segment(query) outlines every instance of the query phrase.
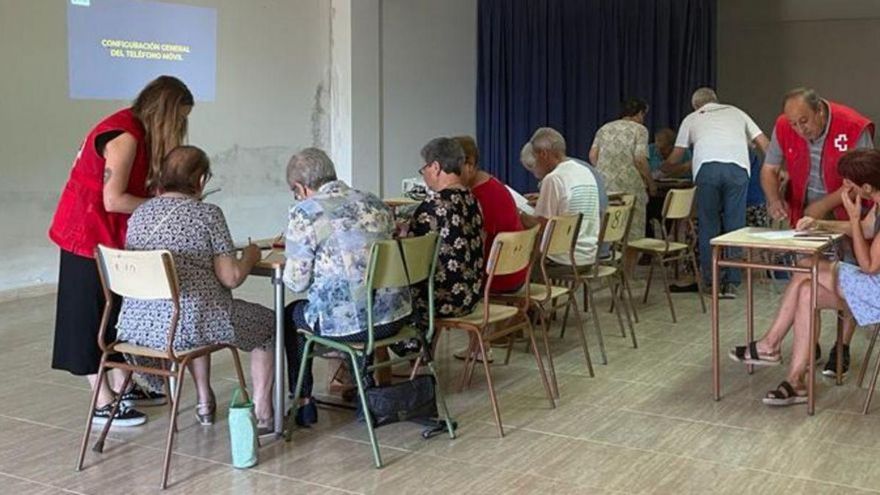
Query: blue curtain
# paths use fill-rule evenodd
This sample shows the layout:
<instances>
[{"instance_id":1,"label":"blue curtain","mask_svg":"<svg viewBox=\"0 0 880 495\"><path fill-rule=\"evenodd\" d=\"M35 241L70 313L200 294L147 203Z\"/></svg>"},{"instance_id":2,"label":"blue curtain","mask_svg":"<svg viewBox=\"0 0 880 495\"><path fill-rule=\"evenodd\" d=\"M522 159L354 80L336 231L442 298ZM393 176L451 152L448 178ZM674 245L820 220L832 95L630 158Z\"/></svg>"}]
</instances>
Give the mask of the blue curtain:
<instances>
[{"instance_id":1,"label":"blue curtain","mask_svg":"<svg viewBox=\"0 0 880 495\"><path fill-rule=\"evenodd\" d=\"M483 168L520 191L536 190L535 178L520 166L519 151L537 127L550 125L566 137L569 155L586 159L595 131L605 123L618 117L620 103L627 98L636 97L646 100L650 107L646 123L649 130L676 126L690 110L690 96L695 88L706 85L714 87L716 68L716 0L478 0L478 25L477 135Z\"/></svg>"}]
</instances>

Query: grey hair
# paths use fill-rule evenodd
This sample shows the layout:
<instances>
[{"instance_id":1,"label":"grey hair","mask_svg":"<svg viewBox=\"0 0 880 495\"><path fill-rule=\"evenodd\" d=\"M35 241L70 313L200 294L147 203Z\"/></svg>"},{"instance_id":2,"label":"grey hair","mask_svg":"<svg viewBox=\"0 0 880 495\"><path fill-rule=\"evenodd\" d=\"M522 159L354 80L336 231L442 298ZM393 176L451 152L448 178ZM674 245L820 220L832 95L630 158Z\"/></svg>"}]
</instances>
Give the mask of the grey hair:
<instances>
[{"instance_id":1,"label":"grey hair","mask_svg":"<svg viewBox=\"0 0 880 495\"><path fill-rule=\"evenodd\" d=\"M711 103L718 103L718 98L716 93L711 87L702 87L693 92L691 101L692 105L695 110L700 108L706 104Z\"/></svg>"},{"instance_id":2,"label":"grey hair","mask_svg":"<svg viewBox=\"0 0 880 495\"><path fill-rule=\"evenodd\" d=\"M533 153L539 151L547 150L552 151L560 156L566 156L566 143L564 137L559 132L552 128L548 127L543 127L536 130L530 141Z\"/></svg>"},{"instance_id":3,"label":"grey hair","mask_svg":"<svg viewBox=\"0 0 880 495\"><path fill-rule=\"evenodd\" d=\"M520 160L525 169L532 171L535 168L536 162L534 154L532 149L532 145L530 142L526 142L524 146L522 147L520 155Z\"/></svg>"},{"instance_id":4,"label":"grey hair","mask_svg":"<svg viewBox=\"0 0 880 495\"><path fill-rule=\"evenodd\" d=\"M292 156L287 166L287 182L292 188L295 183L299 183L312 190L316 190L326 183L337 180L334 164L324 151L318 148L310 147L302 150Z\"/></svg>"},{"instance_id":5,"label":"grey hair","mask_svg":"<svg viewBox=\"0 0 880 495\"><path fill-rule=\"evenodd\" d=\"M430 164L434 162L438 162L442 171L448 174L461 175L461 170L465 160L465 153L460 143L454 138L441 137L430 140L421 150L421 155L426 164Z\"/></svg>"},{"instance_id":6,"label":"grey hair","mask_svg":"<svg viewBox=\"0 0 880 495\"><path fill-rule=\"evenodd\" d=\"M813 111L817 112L821 110L822 99L818 93L813 89L805 87L799 87L791 90L785 94L783 101L783 108L790 100L798 97L803 99Z\"/></svg>"}]
</instances>

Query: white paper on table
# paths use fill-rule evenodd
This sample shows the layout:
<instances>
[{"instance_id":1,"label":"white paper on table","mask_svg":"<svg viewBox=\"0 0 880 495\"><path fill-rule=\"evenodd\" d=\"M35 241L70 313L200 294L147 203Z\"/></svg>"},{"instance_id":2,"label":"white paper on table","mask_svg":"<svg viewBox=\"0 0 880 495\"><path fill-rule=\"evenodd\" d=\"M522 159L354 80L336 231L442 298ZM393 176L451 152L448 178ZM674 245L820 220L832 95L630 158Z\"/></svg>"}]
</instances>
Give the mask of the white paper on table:
<instances>
[{"instance_id":1,"label":"white paper on table","mask_svg":"<svg viewBox=\"0 0 880 495\"><path fill-rule=\"evenodd\" d=\"M513 198L518 209L530 215L534 215L534 208L529 204L528 200L514 189L507 185L506 186Z\"/></svg>"},{"instance_id":2,"label":"white paper on table","mask_svg":"<svg viewBox=\"0 0 880 495\"><path fill-rule=\"evenodd\" d=\"M761 239L770 240L775 240L794 239L798 231L791 229L786 230L782 230L756 233L749 234L753 237L756 237Z\"/></svg>"}]
</instances>

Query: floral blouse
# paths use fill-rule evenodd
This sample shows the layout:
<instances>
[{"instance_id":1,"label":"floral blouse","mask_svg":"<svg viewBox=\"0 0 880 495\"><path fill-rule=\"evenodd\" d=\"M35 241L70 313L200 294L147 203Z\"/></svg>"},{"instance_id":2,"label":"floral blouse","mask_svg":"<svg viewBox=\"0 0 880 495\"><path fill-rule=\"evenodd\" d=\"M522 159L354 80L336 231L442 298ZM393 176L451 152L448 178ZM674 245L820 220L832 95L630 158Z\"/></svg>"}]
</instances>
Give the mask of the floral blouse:
<instances>
[{"instance_id":1,"label":"floral blouse","mask_svg":"<svg viewBox=\"0 0 880 495\"><path fill-rule=\"evenodd\" d=\"M436 231L440 237L440 247L434 282L434 308L436 317L449 317L462 316L471 312L480 300L483 281L483 243L482 216L476 199L469 190L449 188L432 194L417 209L411 221L410 232L417 236ZM413 287L413 308L417 321L424 322L428 309L426 284Z\"/></svg>"},{"instance_id":2,"label":"floral blouse","mask_svg":"<svg viewBox=\"0 0 880 495\"><path fill-rule=\"evenodd\" d=\"M393 215L389 208L374 195L356 190L337 180L322 185L315 195L292 206L286 236L286 262L283 279L288 288L295 292L308 292L308 303L305 313L306 321L314 328L319 322L321 336L341 336L355 334L367 330L367 294L366 277L372 242L379 240L391 239L394 231ZM374 296L374 325L392 323L411 314L410 293L406 287L398 289L379 289Z\"/></svg>"}]
</instances>

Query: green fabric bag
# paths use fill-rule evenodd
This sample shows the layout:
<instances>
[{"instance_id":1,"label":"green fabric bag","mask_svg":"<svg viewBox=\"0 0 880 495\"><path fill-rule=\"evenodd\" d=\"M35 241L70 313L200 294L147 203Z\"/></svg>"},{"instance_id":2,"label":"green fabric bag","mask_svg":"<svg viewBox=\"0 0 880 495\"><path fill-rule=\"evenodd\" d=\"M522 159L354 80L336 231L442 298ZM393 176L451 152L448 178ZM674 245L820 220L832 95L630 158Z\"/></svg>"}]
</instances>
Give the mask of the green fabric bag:
<instances>
[{"instance_id":1,"label":"green fabric bag","mask_svg":"<svg viewBox=\"0 0 880 495\"><path fill-rule=\"evenodd\" d=\"M258 463L258 434L253 402L242 398L245 394L241 388L235 388L229 408L228 420L230 436L232 463L235 468L250 468Z\"/></svg>"}]
</instances>

